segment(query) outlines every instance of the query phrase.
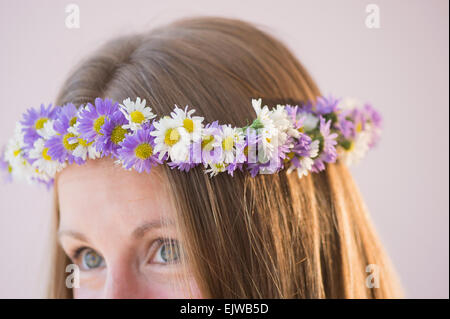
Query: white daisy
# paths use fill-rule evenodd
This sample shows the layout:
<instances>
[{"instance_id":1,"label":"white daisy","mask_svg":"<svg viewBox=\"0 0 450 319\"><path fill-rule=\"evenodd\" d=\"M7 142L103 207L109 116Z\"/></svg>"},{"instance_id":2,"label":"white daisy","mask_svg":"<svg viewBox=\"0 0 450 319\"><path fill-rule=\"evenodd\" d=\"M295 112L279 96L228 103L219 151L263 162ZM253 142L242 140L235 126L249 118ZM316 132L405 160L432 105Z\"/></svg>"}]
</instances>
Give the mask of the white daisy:
<instances>
[{"instance_id":1,"label":"white daisy","mask_svg":"<svg viewBox=\"0 0 450 319\"><path fill-rule=\"evenodd\" d=\"M225 171L228 164L227 164L220 162L218 163L209 163L204 166L206 167L210 167L204 170L205 174L210 174L210 178L211 177L218 175L220 173Z\"/></svg>"},{"instance_id":2,"label":"white daisy","mask_svg":"<svg viewBox=\"0 0 450 319\"><path fill-rule=\"evenodd\" d=\"M256 99L252 99L252 105L254 109L257 116L257 120L261 123L262 126L267 128L268 129L275 129L273 121L271 118L271 112L268 107L267 105L261 107L262 100L261 98L257 100Z\"/></svg>"},{"instance_id":3,"label":"white daisy","mask_svg":"<svg viewBox=\"0 0 450 319\"><path fill-rule=\"evenodd\" d=\"M271 116L271 112L266 105L262 108L261 106L262 99L252 99L252 105L256 113L257 117L253 123L254 127L257 131L261 138L261 149L264 154L260 155L264 158L269 159L271 158L276 147L274 144L278 142L278 131L273 122Z\"/></svg>"},{"instance_id":4,"label":"white daisy","mask_svg":"<svg viewBox=\"0 0 450 319\"><path fill-rule=\"evenodd\" d=\"M201 143L193 143L193 151L194 159L200 158L200 162L208 163L212 162L216 163L222 160L221 139L221 127L215 122L202 128L201 133Z\"/></svg>"},{"instance_id":5,"label":"white daisy","mask_svg":"<svg viewBox=\"0 0 450 319\"><path fill-rule=\"evenodd\" d=\"M221 125L220 135L215 136L215 141L214 146L221 148L222 152L221 161L228 163L232 163L235 161L235 157L239 154L236 153L242 148L238 148L238 146L243 146L244 140L244 136L241 130L231 127L231 125Z\"/></svg>"},{"instance_id":6,"label":"white daisy","mask_svg":"<svg viewBox=\"0 0 450 319\"><path fill-rule=\"evenodd\" d=\"M146 100L144 99L142 100L138 97L134 103L130 98L123 101L119 108L129 122L130 123L122 126L125 129L130 129L134 131L138 130L142 124L156 117L156 116L152 111L151 107L146 106Z\"/></svg>"},{"instance_id":7,"label":"white daisy","mask_svg":"<svg viewBox=\"0 0 450 319\"><path fill-rule=\"evenodd\" d=\"M188 132L190 136L192 141L199 141L202 135L203 124L202 123L205 118L197 116L191 116L196 111L193 109L188 111L188 106L183 110L175 105L175 108L171 114L172 118L176 120L181 122L184 129Z\"/></svg>"},{"instance_id":8,"label":"white daisy","mask_svg":"<svg viewBox=\"0 0 450 319\"><path fill-rule=\"evenodd\" d=\"M355 98L349 97L347 97L343 99L338 103L338 108L345 110L351 110L358 107L362 104L361 101Z\"/></svg>"},{"instance_id":9,"label":"white daisy","mask_svg":"<svg viewBox=\"0 0 450 319\"><path fill-rule=\"evenodd\" d=\"M4 156L5 160L9 162L9 163L13 163L18 160L20 161L19 156L21 153L25 145L23 139L24 135L22 129L22 125L18 122L16 125L13 137L9 140L6 147Z\"/></svg>"},{"instance_id":10,"label":"white daisy","mask_svg":"<svg viewBox=\"0 0 450 319\"><path fill-rule=\"evenodd\" d=\"M57 161L52 160L50 156L47 153L48 149L45 145L45 139L40 138L34 142L33 148L29 152L29 157L34 160L31 166L36 169L39 173L43 173L46 176L52 177L63 168L67 165L66 164L62 164Z\"/></svg>"},{"instance_id":11,"label":"white daisy","mask_svg":"<svg viewBox=\"0 0 450 319\"><path fill-rule=\"evenodd\" d=\"M30 163L20 156L21 160L20 162L16 162L13 166L12 164L11 170L12 178L15 180L21 181L25 181L32 185L33 181L33 177L37 177L38 176L38 172L33 168Z\"/></svg>"},{"instance_id":12,"label":"white daisy","mask_svg":"<svg viewBox=\"0 0 450 319\"><path fill-rule=\"evenodd\" d=\"M40 136L46 140L48 140L55 135L58 134L53 128L54 120L47 120L43 125L42 129L37 130L37 132Z\"/></svg>"},{"instance_id":13,"label":"white daisy","mask_svg":"<svg viewBox=\"0 0 450 319\"><path fill-rule=\"evenodd\" d=\"M269 116L272 120L278 132L278 145L284 144L289 135L293 137L298 138L299 134L299 131L295 129L293 124L286 110L284 105L277 105L276 109L273 109Z\"/></svg>"},{"instance_id":14,"label":"white daisy","mask_svg":"<svg viewBox=\"0 0 450 319\"><path fill-rule=\"evenodd\" d=\"M292 165L288 168L287 173L289 174L294 170L298 171L297 172L298 177L301 178L308 175L309 171L311 171L312 167L314 163L314 158L318 156L319 150L319 140L314 140L310 145L309 156L304 156L299 159L300 165L299 167L294 167L296 166Z\"/></svg>"},{"instance_id":15,"label":"white daisy","mask_svg":"<svg viewBox=\"0 0 450 319\"><path fill-rule=\"evenodd\" d=\"M4 154L4 158L8 163L8 172L12 175L13 180L20 181L26 181L31 183L31 177L35 174L34 170L28 162L28 161L23 158L23 150L25 146L23 139L24 134L22 130L22 125L17 121L13 137L9 140L6 146Z\"/></svg>"},{"instance_id":16,"label":"white daisy","mask_svg":"<svg viewBox=\"0 0 450 319\"><path fill-rule=\"evenodd\" d=\"M68 132L74 134L76 137L69 140L69 144L77 144L76 148L72 151L72 155L76 157L82 158L83 160L92 159L96 159L101 157L101 153L97 151L94 145L93 141L89 143L85 140L79 137L80 135L78 132L78 121L75 125L68 128Z\"/></svg>"},{"instance_id":17,"label":"white daisy","mask_svg":"<svg viewBox=\"0 0 450 319\"><path fill-rule=\"evenodd\" d=\"M69 141L69 144L73 144L78 143L78 144L72 153L73 156L81 158L84 160L89 159L96 159L101 157L101 153L97 151L95 147L92 142L88 143L84 140L80 138L77 139L79 140L72 139L74 140Z\"/></svg>"},{"instance_id":18,"label":"white daisy","mask_svg":"<svg viewBox=\"0 0 450 319\"><path fill-rule=\"evenodd\" d=\"M303 117L304 117L303 124L303 126L302 126L305 131L311 131L318 127L319 122L319 118L316 116L310 113L306 112L302 112L297 115L298 118Z\"/></svg>"},{"instance_id":19,"label":"white daisy","mask_svg":"<svg viewBox=\"0 0 450 319\"><path fill-rule=\"evenodd\" d=\"M19 154L15 157L13 162L8 162L8 171L11 175L12 179L16 181L25 181L29 183L33 182L31 177L37 173L35 171L28 162L22 157L23 156Z\"/></svg>"},{"instance_id":20,"label":"white daisy","mask_svg":"<svg viewBox=\"0 0 450 319\"><path fill-rule=\"evenodd\" d=\"M155 130L150 133L151 135L155 137L155 147L154 151L155 153L159 152L159 159L161 160L167 152L172 161L177 162L183 162L188 160L190 141L190 133L183 127L183 123L180 117L172 118L167 116L162 118L154 123ZM172 112L172 115L176 114Z\"/></svg>"},{"instance_id":21,"label":"white daisy","mask_svg":"<svg viewBox=\"0 0 450 319\"><path fill-rule=\"evenodd\" d=\"M350 147L348 150L341 148L340 151L340 158L345 164L349 166L358 163L366 154L370 148L370 144L372 140L372 134L371 130L372 128L370 124L366 124L365 130L358 133L355 138L351 143Z\"/></svg>"}]
</instances>

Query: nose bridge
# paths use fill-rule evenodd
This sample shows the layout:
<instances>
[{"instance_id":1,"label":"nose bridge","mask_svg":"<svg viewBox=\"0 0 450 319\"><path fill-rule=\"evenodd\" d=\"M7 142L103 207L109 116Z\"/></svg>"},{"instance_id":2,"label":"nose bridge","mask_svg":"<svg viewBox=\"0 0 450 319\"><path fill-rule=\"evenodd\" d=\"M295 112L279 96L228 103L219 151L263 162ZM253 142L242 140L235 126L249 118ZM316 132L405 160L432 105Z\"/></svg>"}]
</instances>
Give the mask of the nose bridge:
<instances>
[{"instance_id":1,"label":"nose bridge","mask_svg":"<svg viewBox=\"0 0 450 319\"><path fill-rule=\"evenodd\" d=\"M135 298L139 298L142 292L139 277L136 271L135 271L130 267L126 265L117 265L108 268L106 281L104 286L104 290L103 297L107 299L116 299Z\"/></svg>"}]
</instances>

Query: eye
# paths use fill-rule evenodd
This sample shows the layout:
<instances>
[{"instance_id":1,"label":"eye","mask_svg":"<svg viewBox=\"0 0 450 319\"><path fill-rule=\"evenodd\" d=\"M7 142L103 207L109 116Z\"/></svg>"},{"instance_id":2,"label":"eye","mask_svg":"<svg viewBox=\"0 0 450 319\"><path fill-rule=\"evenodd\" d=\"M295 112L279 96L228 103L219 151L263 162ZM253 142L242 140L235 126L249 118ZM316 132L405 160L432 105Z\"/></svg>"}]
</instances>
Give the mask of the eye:
<instances>
[{"instance_id":1,"label":"eye","mask_svg":"<svg viewBox=\"0 0 450 319\"><path fill-rule=\"evenodd\" d=\"M180 251L180 246L177 240L169 239L160 239L160 245L151 263L164 264L170 264L179 263L181 258Z\"/></svg>"},{"instance_id":2,"label":"eye","mask_svg":"<svg viewBox=\"0 0 450 319\"><path fill-rule=\"evenodd\" d=\"M79 257L81 262L81 266L83 270L90 270L98 268L104 266L104 261L103 257L94 250L89 248L83 248L78 254Z\"/></svg>"}]
</instances>

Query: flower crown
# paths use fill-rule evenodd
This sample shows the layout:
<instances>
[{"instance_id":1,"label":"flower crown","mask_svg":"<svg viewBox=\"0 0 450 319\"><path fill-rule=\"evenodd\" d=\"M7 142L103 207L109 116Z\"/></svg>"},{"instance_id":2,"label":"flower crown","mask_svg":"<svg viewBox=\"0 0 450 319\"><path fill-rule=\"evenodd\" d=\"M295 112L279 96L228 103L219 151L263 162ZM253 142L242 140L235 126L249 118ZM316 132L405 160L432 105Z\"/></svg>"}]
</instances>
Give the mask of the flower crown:
<instances>
[{"instance_id":1,"label":"flower crown","mask_svg":"<svg viewBox=\"0 0 450 319\"><path fill-rule=\"evenodd\" d=\"M318 172L325 169L325 163L335 163L338 158L348 164L356 163L378 140L381 127L381 117L368 103L359 108L357 101L348 99L342 101L334 98L318 97L315 101L296 106L278 105L272 109L262 105L262 99L252 99L252 105L257 117L245 127L234 127L228 124L204 123L204 117L193 116L195 110L175 106L170 115L158 119L144 100L138 98L133 102L129 97L120 104L109 99L96 98L94 104L88 103L78 108L70 103L63 106L42 106L27 110L21 121L17 123L14 136L10 139L0 158L0 162L12 179L24 179L29 182L41 182L51 186L56 173L69 164L84 164L87 160L110 156L126 169L149 172L152 166L167 163L170 167L186 172L198 165L202 165L211 177L225 171L232 176L236 169L249 171L252 177L261 174L273 174L286 167L288 173L295 170L300 178L310 172Z\"/></svg>"}]
</instances>

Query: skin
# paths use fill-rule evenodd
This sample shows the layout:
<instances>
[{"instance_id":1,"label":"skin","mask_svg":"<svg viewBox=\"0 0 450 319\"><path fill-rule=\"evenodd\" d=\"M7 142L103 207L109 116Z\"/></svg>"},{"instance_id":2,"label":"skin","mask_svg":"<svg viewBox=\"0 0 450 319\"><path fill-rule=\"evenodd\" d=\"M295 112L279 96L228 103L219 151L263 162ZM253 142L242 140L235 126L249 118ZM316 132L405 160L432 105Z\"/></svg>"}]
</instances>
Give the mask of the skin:
<instances>
[{"instance_id":1,"label":"skin","mask_svg":"<svg viewBox=\"0 0 450 319\"><path fill-rule=\"evenodd\" d=\"M92 160L81 166L72 165L64 169L57 177L57 185L60 213L59 240L65 252L80 269L80 288L74 288L74 298L200 298L200 292L188 266L183 263L183 258L173 258L181 254L163 254L173 248L167 238L178 244L174 221L175 211L171 195L167 188L167 183L158 167L152 168L150 174L128 171L115 165L112 159L105 158L97 160ZM188 277L188 281L180 280L181 273ZM166 239L165 243L157 239Z\"/></svg>"}]
</instances>

